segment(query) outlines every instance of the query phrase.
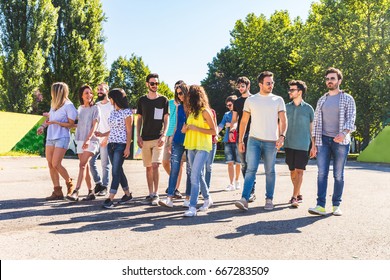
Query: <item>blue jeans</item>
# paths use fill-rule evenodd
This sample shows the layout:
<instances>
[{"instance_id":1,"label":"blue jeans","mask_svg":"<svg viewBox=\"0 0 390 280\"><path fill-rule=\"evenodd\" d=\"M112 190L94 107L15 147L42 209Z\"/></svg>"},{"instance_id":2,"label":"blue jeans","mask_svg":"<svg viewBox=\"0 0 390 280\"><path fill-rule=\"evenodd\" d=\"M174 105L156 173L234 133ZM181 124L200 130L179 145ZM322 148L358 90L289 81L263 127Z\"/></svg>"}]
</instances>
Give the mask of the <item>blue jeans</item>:
<instances>
[{"instance_id":1,"label":"blue jeans","mask_svg":"<svg viewBox=\"0 0 390 280\"><path fill-rule=\"evenodd\" d=\"M209 156L205 164L205 179L207 187L210 188L211 176L212 170L212 166L216 154L217 144L215 143L212 144L212 149L209 154Z\"/></svg>"},{"instance_id":2,"label":"blue jeans","mask_svg":"<svg viewBox=\"0 0 390 280\"><path fill-rule=\"evenodd\" d=\"M196 207L198 200L199 192L200 188L202 195L204 199L209 199L209 192L206 183L204 173L204 166L209 156L209 152L201 150L188 150L188 158L191 169L191 173L190 177L191 179L191 188L190 207Z\"/></svg>"},{"instance_id":3,"label":"blue jeans","mask_svg":"<svg viewBox=\"0 0 390 280\"><path fill-rule=\"evenodd\" d=\"M109 143L108 146L108 153L112 166L112 178L110 192L112 194L116 194L118 189L119 184L121 184L123 190L125 191L129 189L127 179L124 173L123 167L124 159L125 159L123 155L126 145L127 144L121 143Z\"/></svg>"},{"instance_id":4,"label":"blue jeans","mask_svg":"<svg viewBox=\"0 0 390 280\"><path fill-rule=\"evenodd\" d=\"M98 153L97 153L91 158L89 162L90 164L90 170L94 180L95 184L101 183L103 186L107 187L109 182L109 175L110 163L108 154L108 150L107 146L104 147L100 146L99 149ZM102 176L100 176L96 163L97 159L100 154L102 172Z\"/></svg>"},{"instance_id":5,"label":"blue jeans","mask_svg":"<svg viewBox=\"0 0 390 280\"><path fill-rule=\"evenodd\" d=\"M246 149L246 155L247 167L242 195L242 197L248 200L250 196L256 176L256 174L261 157L263 157L266 180L266 198L273 199L273 197L275 186L275 167L276 155L277 151L275 142L268 142L260 140L250 137L247 144Z\"/></svg>"},{"instance_id":6,"label":"blue jeans","mask_svg":"<svg viewBox=\"0 0 390 280\"><path fill-rule=\"evenodd\" d=\"M175 191L179 173L180 171L180 167L183 154L185 151L185 147L181 144L180 144L173 142L171 145L171 154L170 163L171 167L168 184L168 191L167 195L172 197L173 196Z\"/></svg>"},{"instance_id":7,"label":"blue jeans","mask_svg":"<svg viewBox=\"0 0 390 280\"><path fill-rule=\"evenodd\" d=\"M239 152L239 144L237 143L236 145L238 154L240 159L241 165L241 169L244 180L245 179L247 167L246 154L246 149L244 153ZM243 140L245 144L245 147L247 147L248 139L248 134L244 135L244 139ZM256 177L253 183L252 192L253 194L255 191L256 179Z\"/></svg>"},{"instance_id":8,"label":"blue jeans","mask_svg":"<svg viewBox=\"0 0 390 280\"><path fill-rule=\"evenodd\" d=\"M325 208L326 202L326 195L328 182L328 178L331 156L333 159L333 166L334 188L332 199L333 206L339 206L341 202L344 185L344 169L346 162L349 150L349 145L342 145L333 141L334 138L326 136L322 136L322 146L317 146L317 163L318 169L317 188L318 186L317 195L317 205Z\"/></svg>"}]
</instances>

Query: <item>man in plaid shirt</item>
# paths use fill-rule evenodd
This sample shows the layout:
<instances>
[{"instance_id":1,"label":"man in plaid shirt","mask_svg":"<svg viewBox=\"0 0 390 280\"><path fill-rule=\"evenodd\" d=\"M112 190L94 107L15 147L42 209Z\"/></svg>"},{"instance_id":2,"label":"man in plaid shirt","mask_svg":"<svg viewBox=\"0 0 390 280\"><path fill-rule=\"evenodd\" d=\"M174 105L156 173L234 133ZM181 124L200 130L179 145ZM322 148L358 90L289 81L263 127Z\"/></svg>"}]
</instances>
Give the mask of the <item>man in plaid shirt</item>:
<instances>
[{"instance_id":1,"label":"man in plaid shirt","mask_svg":"<svg viewBox=\"0 0 390 280\"><path fill-rule=\"evenodd\" d=\"M352 96L339 89L343 78L341 71L336 68L329 68L326 72L325 78L327 87L329 91L322 96L318 101L314 117L312 137L315 143L312 147L310 153L310 157L317 157L318 174L317 183L317 206L308 210L310 214L319 215L326 215L325 207L328 178L331 156L333 160L334 188L332 199L332 214L338 216L343 215L340 206L344 185L344 170L349 150L351 138L349 134L355 130L356 108L355 102Z\"/></svg>"}]
</instances>

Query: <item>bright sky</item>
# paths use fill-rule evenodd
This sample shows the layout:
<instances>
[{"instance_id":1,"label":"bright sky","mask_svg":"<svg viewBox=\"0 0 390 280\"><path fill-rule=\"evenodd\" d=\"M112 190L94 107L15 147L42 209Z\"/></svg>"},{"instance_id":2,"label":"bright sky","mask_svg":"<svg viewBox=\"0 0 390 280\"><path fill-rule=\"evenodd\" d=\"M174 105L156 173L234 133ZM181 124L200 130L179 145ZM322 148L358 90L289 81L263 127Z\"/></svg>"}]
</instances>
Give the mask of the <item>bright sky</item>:
<instances>
[{"instance_id":1,"label":"bright sky","mask_svg":"<svg viewBox=\"0 0 390 280\"><path fill-rule=\"evenodd\" d=\"M132 53L141 57L150 70L159 74L161 80L168 84L171 89L177 80L183 80L188 84L198 84L207 76L208 65L221 49L229 45L231 37L230 32L238 19L244 19L249 13L264 14L268 18L277 10L288 10L292 19L298 16L306 21L311 3L315 0L180 0L102 0L103 9L108 21L104 23L105 48L108 66L120 56L130 57Z\"/></svg>"}]
</instances>

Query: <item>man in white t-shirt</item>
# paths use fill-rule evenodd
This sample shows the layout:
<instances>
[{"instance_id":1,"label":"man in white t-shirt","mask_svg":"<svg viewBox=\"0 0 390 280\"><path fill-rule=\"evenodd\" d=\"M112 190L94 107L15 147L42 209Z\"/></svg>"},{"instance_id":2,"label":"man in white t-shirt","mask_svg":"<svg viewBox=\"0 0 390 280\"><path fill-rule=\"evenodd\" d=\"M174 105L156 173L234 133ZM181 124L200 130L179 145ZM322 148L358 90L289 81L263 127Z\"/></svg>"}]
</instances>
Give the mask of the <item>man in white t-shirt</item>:
<instances>
[{"instance_id":1,"label":"man in white t-shirt","mask_svg":"<svg viewBox=\"0 0 390 280\"><path fill-rule=\"evenodd\" d=\"M99 139L100 143L99 151L90 159L90 168L95 184L94 193L100 196L105 196L107 193L107 187L109 183L109 175L110 165L107 148L107 144L108 136ZM100 108L101 116L97 131L98 132L104 133L110 130L108 123L108 119L112 110L114 110L114 108L108 99L109 86L105 83L100 83L97 88L98 96L96 105ZM100 175L96 164L97 159L100 155L102 171L102 175Z\"/></svg>"},{"instance_id":2,"label":"man in white t-shirt","mask_svg":"<svg viewBox=\"0 0 390 280\"><path fill-rule=\"evenodd\" d=\"M239 128L239 151L243 153L247 149L247 167L241 200L235 202L235 206L242 210L248 210L248 202L258 167L261 158L263 158L266 178L266 197L265 210L271 210L274 208L273 201L273 197L275 185L275 165L277 149L283 146L287 126L286 109L284 101L281 97L273 94L272 91L274 86L273 73L268 71L263 71L258 77L260 92L247 98L245 102L242 119ZM249 133L249 140L245 148L244 137L249 118L250 116L252 124Z\"/></svg>"}]
</instances>

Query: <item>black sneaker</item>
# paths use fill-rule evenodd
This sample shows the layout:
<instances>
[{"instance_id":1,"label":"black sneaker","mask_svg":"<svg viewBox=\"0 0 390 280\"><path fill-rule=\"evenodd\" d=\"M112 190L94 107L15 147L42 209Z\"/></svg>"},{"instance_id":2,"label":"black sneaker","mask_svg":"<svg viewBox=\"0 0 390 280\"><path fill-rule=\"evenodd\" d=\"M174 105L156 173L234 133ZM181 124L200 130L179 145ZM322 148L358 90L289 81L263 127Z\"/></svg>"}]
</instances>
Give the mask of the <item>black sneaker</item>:
<instances>
[{"instance_id":1,"label":"black sneaker","mask_svg":"<svg viewBox=\"0 0 390 280\"><path fill-rule=\"evenodd\" d=\"M89 201L97 199L96 198L95 194L92 192L91 192L87 195L88 196L82 199L84 201Z\"/></svg>"},{"instance_id":2,"label":"black sneaker","mask_svg":"<svg viewBox=\"0 0 390 280\"><path fill-rule=\"evenodd\" d=\"M98 192L98 196L106 196L107 194L107 187L103 186L102 187L99 193Z\"/></svg>"},{"instance_id":3,"label":"black sneaker","mask_svg":"<svg viewBox=\"0 0 390 280\"><path fill-rule=\"evenodd\" d=\"M132 200L133 198L131 192L129 196L125 195L127 194L123 195L123 196L118 203L119 204L123 205L124 204L127 202L133 201Z\"/></svg>"},{"instance_id":4,"label":"black sneaker","mask_svg":"<svg viewBox=\"0 0 390 280\"><path fill-rule=\"evenodd\" d=\"M146 205L151 204L153 199L151 195L149 195L144 198L146 199L141 200L141 204L142 204Z\"/></svg>"},{"instance_id":5,"label":"black sneaker","mask_svg":"<svg viewBox=\"0 0 390 280\"><path fill-rule=\"evenodd\" d=\"M298 203L302 203L303 201L303 196L302 195L298 195L297 198Z\"/></svg>"},{"instance_id":6,"label":"black sneaker","mask_svg":"<svg viewBox=\"0 0 390 280\"><path fill-rule=\"evenodd\" d=\"M103 187L101 183L97 183L95 186L94 191L95 194L97 194L101 191Z\"/></svg>"},{"instance_id":7,"label":"black sneaker","mask_svg":"<svg viewBox=\"0 0 390 280\"><path fill-rule=\"evenodd\" d=\"M174 195L173 197L177 199L181 199L182 197L182 195L179 190L175 190Z\"/></svg>"},{"instance_id":8,"label":"black sneaker","mask_svg":"<svg viewBox=\"0 0 390 280\"><path fill-rule=\"evenodd\" d=\"M113 201L112 202L109 198L105 200L103 204L103 208L110 209L114 208L115 207Z\"/></svg>"},{"instance_id":9,"label":"black sneaker","mask_svg":"<svg viewBox=\"0 0 390 280\"><path fill-rule=\"evenodd\" d=\"M168 194L168 187L165 191L166 194Z\"/></svg>"},{"instance_id":10,"label":"black sneaker","mask_svg":"<svg viewBox=\"0 0 390 280\"><path fill-rule=\"evenodd\" d=\"M78 191L76 188L76 191L75 189L71 195L66 197L68 199L72 201L78 201L79 199Z\"/></svg>"}]
</instances>

